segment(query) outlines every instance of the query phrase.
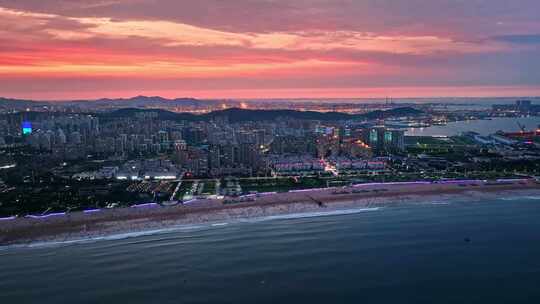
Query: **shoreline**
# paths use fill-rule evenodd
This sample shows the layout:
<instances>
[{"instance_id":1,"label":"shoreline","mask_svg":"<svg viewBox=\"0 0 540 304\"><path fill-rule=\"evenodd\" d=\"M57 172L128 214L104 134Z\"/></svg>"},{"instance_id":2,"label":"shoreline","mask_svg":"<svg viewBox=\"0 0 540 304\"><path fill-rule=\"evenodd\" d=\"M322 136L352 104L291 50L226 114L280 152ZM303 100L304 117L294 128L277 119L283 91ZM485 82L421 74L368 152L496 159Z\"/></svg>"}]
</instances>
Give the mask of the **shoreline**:
<instances>
[{"instance_id":1,"label":"shoreline","mask_svg":"<svg viewBox=\"0 0 540 304\"><path fill-rule=\"evenodd\" d=\"M130 234L143 235L158 230L179 229L183 226L245 220L255 220L263 218L312 213L329 213L357 209L366 209L410 204L436 202L438 204L445 204L445 200L460 198L467 200L478 198L500 198L505 195L528 194L536 195L540 193L540 185L532 180L503 181L499 184L490 184L484 181L461 181L454 183L426 183L422 182L375 184L362 184L340 188L309 189L280 193L272 193L264 195L250 195L235 199L234 203L224 204L222 199L199 199L188 204L164 207L153 205L146 206L99 210L90 210L66 214L60 213L42 217L11 218L0 222L0 245L30 245L36 243L81 241L103 238L120 234ZM239 202L248 198L253 201Z\"/></svg>"}]
</instances>

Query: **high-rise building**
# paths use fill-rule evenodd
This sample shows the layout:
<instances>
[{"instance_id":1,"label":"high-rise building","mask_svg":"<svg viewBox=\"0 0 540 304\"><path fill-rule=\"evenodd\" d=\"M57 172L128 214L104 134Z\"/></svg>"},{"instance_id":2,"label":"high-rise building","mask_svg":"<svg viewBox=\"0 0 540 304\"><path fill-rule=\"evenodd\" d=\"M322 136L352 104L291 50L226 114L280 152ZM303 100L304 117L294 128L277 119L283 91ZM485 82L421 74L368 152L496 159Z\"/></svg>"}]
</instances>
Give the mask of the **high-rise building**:
<instances>
[{"instance_id":1,"label":"high-rise building","mask_svg":"<svg viewBox=\"0 0 540 304\"><path fill-rule=\"evenodd\" d=\"M373 150L376 154L385 154L390 153L401 152L405 150L404 139L404 131L397 129L389 129L382 127L375 127L367 129L366 135L364 139L367 143Z\"/></svg>"},{"instance_id":2,"label":"high-rise building","mask_svg":"<svg viewBox=\"0 0 540 304\"><path fill-rule=\"evenodd\" d=\"M165 131L162 130L158 132L158 140L160 144L163 143L167 142L168 140L168 133Z\"/></svg>"},{"instance_id":3,"label":"high-rise building","mask_svg":"<svg viewBox=\"0 0 540 304\"><path fill-rule=\"evenodd\" d=\"M31 122L27 121L23 121L25 122L22 122L22 134L24 135L28 135L32 133L32 126Z\"/></svg>"},{"instance_id":4,"label":"high-rise building","mask_svg":"<svg viewBox=\"0 0 540 304\"><path fill-rule=\"evenodd\" d=\"M260 153L259 146L253 143L244 143L239 145L238 152L238 161L239 163L247 166L252 168L256 168L259 166L260 160Z\"/></svg>"},{"instance_id":5,"label":"high-rise building","mask_svg":"<svg viewBox=\"0 0 540 304\"><path fill-rule=\"evenodd\" d=\"M531 107L532 103L531 100L517 100L516 102L516 106L519 111L528 111Z\"/></svg>"},{"instance_id":6,"label":"high-rise building","mask_svg":"<svg viewBox=\"0 0 540 304\"><path fill-rule=\"evenodd\" d=\"M82 137L80 133L81 132L75 131L70 134L70 143L78 145L82 143Z\"/></svg>"},{"instance_id":7,"label":"high-rise building","mask_svg":"<svg viewBox=\"0 0 540 304\"><path fill-rule=\"evenodd\" d=\"M56 142L61 145L63 145L67 143L67 138L65 134L62 129L58 129L56 138Z\"/></svg>"}]
</instances>

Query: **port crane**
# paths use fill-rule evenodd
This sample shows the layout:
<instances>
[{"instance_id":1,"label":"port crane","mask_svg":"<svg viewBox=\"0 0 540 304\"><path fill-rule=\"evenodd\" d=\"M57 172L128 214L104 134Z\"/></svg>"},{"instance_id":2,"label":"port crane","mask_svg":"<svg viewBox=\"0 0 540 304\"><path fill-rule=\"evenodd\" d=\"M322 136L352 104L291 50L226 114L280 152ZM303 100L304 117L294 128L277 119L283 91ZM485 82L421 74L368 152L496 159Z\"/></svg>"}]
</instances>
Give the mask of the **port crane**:
<instances>
[{"instance_id":1,"label":"port crane","mask_svg":"<svg viewBox=\"0 0 540 304\"><path fill-rule=\"evenodd\" d=\"M523 125L518 121L516 121L517 124L521 132L524 133L526 131L526 127Z\"/></svg>"}]
</instances>

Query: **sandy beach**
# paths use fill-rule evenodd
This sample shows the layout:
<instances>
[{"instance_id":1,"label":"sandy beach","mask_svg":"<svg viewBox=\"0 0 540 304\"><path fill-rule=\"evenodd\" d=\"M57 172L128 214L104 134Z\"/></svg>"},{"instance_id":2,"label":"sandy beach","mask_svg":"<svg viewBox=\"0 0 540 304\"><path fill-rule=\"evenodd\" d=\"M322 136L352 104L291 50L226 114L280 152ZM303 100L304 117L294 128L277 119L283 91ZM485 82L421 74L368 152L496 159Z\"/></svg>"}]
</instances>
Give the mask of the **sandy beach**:
<instances>
[{"instance_id":1,"label":"sandy beach","mask_svg":"<svg viewBox=\"0 0 540 304\"><path fill-rule=\"evenodd\" d=\"M331 212L335 210L348 210L358 208L368 208L385 207L406 204L444 204L453 200L473 201L479 198L501 198L519 195L540 195L540 183L526 179L493 183L482 181L467 181L440 183L421 182L374 184L361 184L348 187L300 190L283 193L266 193L227 199L225 203L223 199L199 199L180 205L166 207L153 204L142 205L137 207L93 210L63 214L50 214L46 216L3 218L0 222L0 245L23 244L38 242L61 242L73 240L90 239L107 235L162 229L184 225L189 225L212 222L225 222L239 219L262 218L272 216L318 212Z\"/></svg>"}]
</instances>

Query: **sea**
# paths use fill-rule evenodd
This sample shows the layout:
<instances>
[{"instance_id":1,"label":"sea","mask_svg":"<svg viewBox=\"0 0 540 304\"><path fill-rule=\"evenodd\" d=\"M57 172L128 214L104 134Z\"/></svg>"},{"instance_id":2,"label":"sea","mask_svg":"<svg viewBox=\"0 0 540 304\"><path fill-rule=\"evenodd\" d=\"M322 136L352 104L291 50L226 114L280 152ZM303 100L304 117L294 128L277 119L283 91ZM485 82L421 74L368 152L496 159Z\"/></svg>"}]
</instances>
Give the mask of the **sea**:
<instances>
[{"instance_id":1,"label":"sea","mask_svg":"<svg viewBox=\"0 0 540 304\"><path fill-rule=\"evenodd\" d=\"M529 116L527 117L517 117L513 118L507 117L498 117L487 120L474 120L451 122L445 125L441 126L434 125L429 127L421 128L412 128L406 129L405 135L410 136L433 136L446 137L459 135L465 132L472 131L482 135L488 135L496 133L497 131L512 132L517 132L521 131L521 127L524 127L526 131L532 131L540 129L540 116Z\"/></svg>"},{"instance_id":2,"label":"sea","mask_svg":"<svg viewBox=\"0 0 540 304\"><path fill-rule=\"evenodd\" d=\"M132 234L76 243L45 243L21 247L0 247L0 303L296 303L540 303L540 196L518 195L464 200L442 198L438 201L324 213L316 213L190 226L145 234Z\"/></svg>"}]
</instances>

